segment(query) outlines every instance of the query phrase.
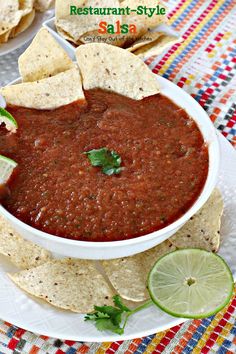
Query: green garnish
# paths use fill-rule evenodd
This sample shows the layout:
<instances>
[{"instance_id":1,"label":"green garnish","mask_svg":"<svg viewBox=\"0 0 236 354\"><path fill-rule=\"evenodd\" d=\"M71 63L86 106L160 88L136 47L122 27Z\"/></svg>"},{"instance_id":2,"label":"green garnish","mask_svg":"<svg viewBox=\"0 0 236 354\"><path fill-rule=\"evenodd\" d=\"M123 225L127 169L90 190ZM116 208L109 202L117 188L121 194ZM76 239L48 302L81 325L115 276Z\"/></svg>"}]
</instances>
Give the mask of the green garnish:
<instances>
[{"instance_id":1,"label":"green garnish","mask_svg":"<svg viewBox=\"0 0 236 354\"><path fill-rule=\"evenodd\" d=\"M4 156L0 155L0 185L7 183L7 182L12 174L14 169L17 167L17 163L13 160Z\"/></svg>"},{"instance_id":2,"label":"green garnish","mask_svg":"<svg viewBox=\"0 0 236 354\"><path fill-rule=\"evenodd\" d=\"M151 305L152 301L150 300L138 307L132 310L125 306L122 301L119 295L115 295L113 298L114 306L94 306L94 312L90 313L85 316L85 321L91 321L95 322L95 326L99 331L103 331L108 330L114 333L121 335L124 333L124 329L128 320L129 316Z\"/></svg>"},{"instance_id":3,"label":"green garnish","mask_svg":"<svg viewBox=\"0 0 236 354\"><path fill-rule=\"evenodd\" d=\"M123 169L121 166L121 162L122 162L121 158L115 151L111 151L106 148L100 148L102 149L97 149L86 152L85 153L88 157L90 161L92 166L96 167L100 167L102 168L102 172L107 175L119 174Z\"/></svg>"},{"instance_id":4,"label":"green garnish","mask_svg":"<svg viewBox=\"0 0 236 354\"><path fill-rule=\"evenodd\" d=\"M4 108L0 107L0 124L4 123L6 127L6 129L12 132L13 133L15 133L18 127L18 125L16 121L12 115L6 110Z\"/></svg>"}]
</instances>

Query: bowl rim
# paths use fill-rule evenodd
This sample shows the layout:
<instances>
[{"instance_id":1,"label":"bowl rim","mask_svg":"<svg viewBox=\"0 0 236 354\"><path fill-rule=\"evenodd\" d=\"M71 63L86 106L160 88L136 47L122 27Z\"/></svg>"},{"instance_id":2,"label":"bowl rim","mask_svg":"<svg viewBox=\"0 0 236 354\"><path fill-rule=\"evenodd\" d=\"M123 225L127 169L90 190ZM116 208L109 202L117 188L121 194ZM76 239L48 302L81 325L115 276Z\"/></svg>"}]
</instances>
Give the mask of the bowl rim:
<instances>
[{"instance_id":1,"label":"bowl rim","mask_svg":"<svg viewBox=\"0 0 236 354\"><path fill-rule=\"evenodd\" d=\"M194 111L194 107L201 110L201 114L205 120L205 124L207 124L213 139L208 148L209 154L209 161L208 174L203 189L194 203L183 215L172 223L161 229L148 234L128 239L115 241L105 241L103 242L75 240L50 234L35 228L23 222L10 213L0 204L0 213L8 219L13 225L16 224L26 231L47 241L54 242L61 245L68 246L72 246L90 249L110 249L111 246L117 248L141 244L159 237L164 234L166 234L179 229L186 222L203 206L210 196L211 193L216 184L217 180L220 162L220 148L217 133L215 128L209 117L205 111L193 97L172 82L156 74L157 81L159 81L160 87L166 81L168 81L168 85L174 90L182 91L183 96L188 96ZM211 167L210 164L211 162L210 145L214 143L214 158ZM205 137L199 124L194 116L189 112L187 112L197 124L205 140ZM7 84L9 85L21 82L21 77ZM172 98L167 97L186 110L187 109L183 107ZM162 93L161 89L159 93Z\"/></svg>"}]
</instances>

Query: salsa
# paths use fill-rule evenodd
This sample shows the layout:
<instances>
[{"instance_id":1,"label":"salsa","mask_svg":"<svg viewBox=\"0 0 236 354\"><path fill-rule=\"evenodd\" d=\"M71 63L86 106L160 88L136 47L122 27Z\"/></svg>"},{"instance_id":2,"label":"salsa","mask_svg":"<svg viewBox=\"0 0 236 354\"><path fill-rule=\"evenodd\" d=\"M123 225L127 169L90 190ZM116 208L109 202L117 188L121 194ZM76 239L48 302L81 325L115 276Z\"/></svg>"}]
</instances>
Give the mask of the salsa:
<instances>
[{"instance_id":1,"label":"salsa","mask_svg":"<svg viewBox=\"0 0 236 354\"><path fill-rule=\"evenodd\" d=\"M87 105L78 102L50 111L43 111L18 107L7 107L8 111L16 118L19 127L16 134L9 134L3 126L0 129L0 153L16 161L18 165L7 185L7 193L0 193L2 205L11 213L24 222L40 230L64 238L87 241L107 241L122 240L137 237L163 228L183 215L193 204L201 193L208 174L208 151L199 128L186 112L166 97L159 94L138 101L113 93L98 89L85 91ZM102 148L114 151L122 158L121 173L108 176L103 173L101 168L92 166L85 152Z\"/></svg>"}]
</instances>

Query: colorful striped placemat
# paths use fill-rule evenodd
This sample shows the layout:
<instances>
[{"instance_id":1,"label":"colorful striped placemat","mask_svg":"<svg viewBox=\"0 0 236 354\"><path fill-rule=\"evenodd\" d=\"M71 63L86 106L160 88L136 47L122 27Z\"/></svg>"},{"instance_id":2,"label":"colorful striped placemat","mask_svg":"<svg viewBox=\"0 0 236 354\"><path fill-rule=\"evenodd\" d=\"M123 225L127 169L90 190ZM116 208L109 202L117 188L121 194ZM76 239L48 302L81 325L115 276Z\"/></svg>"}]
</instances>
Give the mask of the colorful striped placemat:
<instances>
[{"instance_id":1,"label":"colorful striped placemat","mask_svg":"<svg viewBox=\"0 0 236 354\"><path fill-rule=\"evenodd\" d=\"M184 38L183 42L175 45L159 57L149 59L147 63L153 71L171 80L190 94L199 102L208 113L215 125L232 144L236 147L236 0L182 0L178 1L170 0L165 2L169 8L169 18L172 25ZM143 338L136 339L132 341L96 344L97 343L83 343L68 341L63 342L59 340L37 335L18 328L11 324L0 321L0 354L41 354L45 353L52 354L69 354L80 353L113 354L117 353L122 354L161 353L170 354L182 353L186 354L195 353L207 353L232 354L236 353L236 292L230 304L222 311L215 316L202 320L187 321L183 324L157 334Z\"/></svg>"},{"instance_id":2,"label":"colorful striped placemat","mask_svg":"<svg viewBox=\"0 0 236 354\"><path fill-rule=\"evenodd\" d=\"M221 130L223 135L236 146L236 0L215 0L211 1L203 0L193 0L195 1L184 0L178 1L170 0L166 3L170 5L170 13L169 17L171 25L181 34L184 40L183 42L175 45L161 56L155 58L151 58L146 62L154 72L167 78L175 83L194 97L207 112L217 128Z\"/></svg>"},{"instance_id":3,"label":"colorful striped placemat","mask_svg":"<svg viewBox=\"0 0 236 354\"><path fill-rule=\"evenodd\" d=\"M161 353L166 354L199 354L201 353L236 354L236 288L235 295L232 299L231 303L222 311L217 314L206 319L200 320L189 321L165 331L144 338L140 338L129 341L97 344L99 343L84 343L69 341L64 341L34 334L18 328L8 323L0 321L0 354L42 354L46 353L51 354L72 354L79 353L84 354L88 353L95 354L150 354L152 353L157 354Z\"/></svg>"}]
</instances>

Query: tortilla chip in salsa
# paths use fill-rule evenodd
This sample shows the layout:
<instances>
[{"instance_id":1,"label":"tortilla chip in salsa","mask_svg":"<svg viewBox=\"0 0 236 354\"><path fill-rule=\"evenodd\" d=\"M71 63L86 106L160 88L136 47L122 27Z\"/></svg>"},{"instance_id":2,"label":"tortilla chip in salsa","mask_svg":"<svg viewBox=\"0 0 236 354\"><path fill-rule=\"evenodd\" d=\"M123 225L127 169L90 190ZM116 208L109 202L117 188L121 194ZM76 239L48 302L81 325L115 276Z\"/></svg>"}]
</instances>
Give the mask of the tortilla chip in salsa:
<instances>
[{"instance_id":1,"label":"tortilla chip in salsa","mask_svg":"<svg viewBox=\"0 0 236 354\"><path fill-rule=\"evenodd\" d=\"M85 100L82 88L80 72L77 68L74 68L58 74L52 77L33 82L28 82L5 87L0 90L8 105L12 105L30 108L34 108L40 110L51 110L68 104L80 100L84 101Z\"/></svg>"},{"instance_id":2,"label":"tortilla chip in salsa","mask_svg":"<svg viewBox=\"0 0 236 354\"><path fill-rule=\"evenodd\" d=\"M48 31L43 27L37 34L34 39L30 45L19 58L18 62L19 66L19 69L23 82L31 82L54 76L55 75L64 71L75 68L75 64L72 61L67 53L58 43Z\"/></svg>"},{"instance_id":3,"label":"tortilla chip in salsa","mask_svg":"<svg viewBox=\"0 0 236 354\"><path fill-rule=\"evenodd\" d=\"M123 49L106 44L101 44L95 43L93 44L89 44L78 47L76 51L76 56L82 75L83 86L85 90L96 88L100 88L104 90L112 91L131 98L135 100L140 100L146 97L159 93L159 86L157 82L156 77L144 63L134 55Z\"/></svg>"}]
</instances>

